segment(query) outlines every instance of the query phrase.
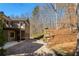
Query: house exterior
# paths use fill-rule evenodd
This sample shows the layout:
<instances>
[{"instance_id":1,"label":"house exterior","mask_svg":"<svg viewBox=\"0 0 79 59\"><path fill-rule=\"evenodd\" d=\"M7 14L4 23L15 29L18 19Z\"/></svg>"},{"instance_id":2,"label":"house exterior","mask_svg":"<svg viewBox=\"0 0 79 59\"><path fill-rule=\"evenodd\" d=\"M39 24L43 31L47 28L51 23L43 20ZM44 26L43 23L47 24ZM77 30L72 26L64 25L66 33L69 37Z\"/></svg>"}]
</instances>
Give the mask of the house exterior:
<instances>
[{"instance_id":1,"label":"house exterior","mask_svg":"<svg viewBox=\"0 0 79 59\"><path fill-rule=\"evenodd\" d=\"M2 19L4 24L3 27L4 25L3 29L5 34L4 35L5 39L8 41L19 41L27 39L29 39L30 33L30 26L28 25L30 25L28 20L22 20L24 19L20 20L13 20L9 17L5 16L4 13L0 13L2 17L1 16L1 21Z\"/></svg>"}]
</instances>

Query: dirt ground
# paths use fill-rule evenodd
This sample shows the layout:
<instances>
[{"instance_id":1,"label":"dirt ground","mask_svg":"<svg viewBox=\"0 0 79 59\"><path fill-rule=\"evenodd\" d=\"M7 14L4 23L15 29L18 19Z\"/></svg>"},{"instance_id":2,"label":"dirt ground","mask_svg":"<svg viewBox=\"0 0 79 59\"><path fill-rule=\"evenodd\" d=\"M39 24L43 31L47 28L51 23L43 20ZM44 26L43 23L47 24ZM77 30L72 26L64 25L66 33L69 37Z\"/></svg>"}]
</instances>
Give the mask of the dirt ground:
<instances>
[{"instance_id":1,"label":"dirt ground","mask_svg":"<svg viewBox=\"0 0 79 59\"><path fill-rule=\"evenodd\" d=\"M65 28L58 30L48 30L50 34L51 32L50 38L47 43L48 43L48 47L49 49L53 49L58 51L62 51L68 53L74 53L74 52L76 48L76 44L77 36L76 38L77 34L77 31L75 30L70 31L69 29L63 29Z\"/></svg>"}]
</instances>

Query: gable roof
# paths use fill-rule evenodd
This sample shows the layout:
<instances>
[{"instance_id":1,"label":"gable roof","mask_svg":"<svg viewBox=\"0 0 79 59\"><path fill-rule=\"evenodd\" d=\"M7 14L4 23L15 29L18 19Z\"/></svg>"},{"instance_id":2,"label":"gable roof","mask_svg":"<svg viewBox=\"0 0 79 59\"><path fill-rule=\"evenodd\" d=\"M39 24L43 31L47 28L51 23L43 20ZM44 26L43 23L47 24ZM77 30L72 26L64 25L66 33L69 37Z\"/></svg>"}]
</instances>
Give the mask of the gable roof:
<instances>
[{"instance_id":1,"label":"gable roof","mask_svg":"<svg viewBox=\"0 0 79 59\"><path fill-rule=\"evenodd\" d=\"M26 20L21 19L17 20L16 18L16 20L12 19L8 16L7 16L2 12L0 12L0 14L3 16L1 17L5 19L4 20L12 22L25 22L28 26L30 22L26 19Z\"/></svg>"}]
</instances>

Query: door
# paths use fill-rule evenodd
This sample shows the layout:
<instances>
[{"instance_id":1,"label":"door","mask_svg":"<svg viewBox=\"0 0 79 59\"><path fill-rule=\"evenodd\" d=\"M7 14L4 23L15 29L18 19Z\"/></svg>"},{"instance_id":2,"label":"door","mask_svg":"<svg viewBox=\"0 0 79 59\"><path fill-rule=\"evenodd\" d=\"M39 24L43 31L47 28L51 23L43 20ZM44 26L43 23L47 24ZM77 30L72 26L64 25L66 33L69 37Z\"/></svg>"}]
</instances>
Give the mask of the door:
<instances>
[{"instance_id":1,"label":"door","mask_svg":"<svg viewBox=\"0 0 79 59\"><path fill-rule=\"evenodd\" d=\"M20 31L18 31L20 30L16 31L16 40L19 41L20 41Z\"/></svg>"},{"instance_id":2,"label":"door","mask_svg":"<svg viewBox=\"0 0 79 59\"><path fill-rule=\"evenodd\" d=\"M14 41L15 39L15 31L9 31L9 37L8 41Z\"/></svg>"}]
</instances>

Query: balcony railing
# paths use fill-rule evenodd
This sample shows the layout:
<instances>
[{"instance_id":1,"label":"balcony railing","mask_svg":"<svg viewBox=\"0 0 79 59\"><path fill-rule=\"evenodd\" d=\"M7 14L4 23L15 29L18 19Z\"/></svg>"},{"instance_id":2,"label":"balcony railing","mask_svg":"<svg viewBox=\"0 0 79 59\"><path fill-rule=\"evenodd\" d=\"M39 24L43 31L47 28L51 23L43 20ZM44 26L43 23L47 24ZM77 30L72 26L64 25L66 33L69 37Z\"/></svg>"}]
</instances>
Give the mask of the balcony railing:
<instances>
[{"instance_id":1,"label":"balcony railing","mask_svg":"<svg viewBox=\"0 0 79 59\"><path fill-rule=\"evenodd\" d=\"M21 25L13 24L8 25L10 24L5 24L4 27L7 28L14 28L25 29L25 25Z\"/></svg>"}]
</instances>

